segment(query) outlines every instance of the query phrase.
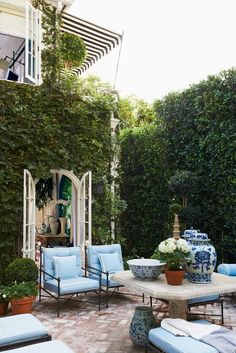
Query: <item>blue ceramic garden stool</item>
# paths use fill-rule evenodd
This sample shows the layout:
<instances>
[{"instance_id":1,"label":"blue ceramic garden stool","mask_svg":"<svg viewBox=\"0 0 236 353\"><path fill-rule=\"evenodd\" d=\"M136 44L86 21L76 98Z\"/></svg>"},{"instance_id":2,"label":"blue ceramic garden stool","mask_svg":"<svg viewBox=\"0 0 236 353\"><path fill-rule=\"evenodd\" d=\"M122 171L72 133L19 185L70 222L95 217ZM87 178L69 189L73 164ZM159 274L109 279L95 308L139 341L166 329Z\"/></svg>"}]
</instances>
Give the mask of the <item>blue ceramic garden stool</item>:
<instances>
[{"instance_id":1,"label":"blue ceramic garden stool","mask_svg":"<svg viewBox=\"0 0 236 353\"><path fill-rule=\"evenodd\" d=\"M151 307L145 306L139 306L135 308L135 312L131 322L130 324L129 331L130 337L133 343L137 346L141 348L145 348L148 342L149 341L148 336L150 329L156 328L157 324Z\"/></svg>"}]
</instances>

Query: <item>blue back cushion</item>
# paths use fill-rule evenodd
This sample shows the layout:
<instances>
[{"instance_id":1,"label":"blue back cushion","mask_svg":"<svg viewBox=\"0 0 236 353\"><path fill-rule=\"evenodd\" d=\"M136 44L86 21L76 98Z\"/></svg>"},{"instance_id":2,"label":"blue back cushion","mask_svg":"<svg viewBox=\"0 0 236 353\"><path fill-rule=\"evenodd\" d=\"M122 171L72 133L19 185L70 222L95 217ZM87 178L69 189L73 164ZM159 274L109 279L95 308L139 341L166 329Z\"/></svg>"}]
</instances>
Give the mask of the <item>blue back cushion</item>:
<instances>
[{"instance_id":1,"label":"blue back cushion","mask_svg":"<svg viewBox=\"0 0 236 353\"><path fill-rule=\"evenodd\" d=\"M123 269L123 263L120 258L120 254L116 252L112 253L108 253L106 254L98 253L98 256L100 263L102 271L106 272L107 271L111 273L111 272L115 272L122 271Z\"/></svg>"},{"instance_id":2,"label":"blue back cushion","mask_svg":"<svg viewBox=\"0 0 236 353\"><path fill-rule=\"evenodd\" d=\"M58 248L47 248L43 249L43 270L56 277L56 274L54 261L54 257L60 257L75 256L76 258L76 275L78 276L82 276L81 263L81 249L78 247L60 247ZM44 280L46 281L52 279L49 275L44 275Z\"/></svg>"},{"instance_id":3,"label":"blue back cushion","mask_svg":"<svg viewBox=\"0 0 236 353\"><path fill-rule=\"evenodd\" d=\"M87 247L87 257L88 265L100 270L102 270L100 260L98 256L98 254L111 254L118 253L119 255L120 261L122 268L121 270L123 270L123 264L122 253L120 244L111 244L107 245L92 245Z\"/></svg>"},{"instance_id":4,"label":"blue back cushion","mask_svg":"<svg viewBox=\"0 0 236 353\"><path fill-rule=\"evenodd\" d=\"M76 260L76 256L74 255L70 255L72 256L59 256L61 257L55 256L53 257L54 263L55 276L58 277L59 277L62 279L68 279L77 277Z\"/></svg>"}]
</instances>

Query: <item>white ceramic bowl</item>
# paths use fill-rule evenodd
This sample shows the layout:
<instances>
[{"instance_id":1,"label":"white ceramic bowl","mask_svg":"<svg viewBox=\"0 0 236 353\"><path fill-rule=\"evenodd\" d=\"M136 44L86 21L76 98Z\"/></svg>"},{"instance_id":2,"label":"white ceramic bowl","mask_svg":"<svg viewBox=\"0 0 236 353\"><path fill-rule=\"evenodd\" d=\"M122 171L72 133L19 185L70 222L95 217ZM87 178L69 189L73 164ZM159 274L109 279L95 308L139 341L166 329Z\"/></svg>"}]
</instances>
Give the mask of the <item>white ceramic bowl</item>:
<instances>
[{"instance_id":1,"label":"white ceramic bowl","mask_svg":"<svg viewBox=\"0 0 236 353\"><path fill-rule=\"evenodd\" d=\"M160 260L152 259L148 259L140 258L142 259L138 259L128 260L127 262L129 266L130 270L136 279L143 280L153 280L155 279L162 273L165 263L158 261Z\"/></svg>"}]
</instances>

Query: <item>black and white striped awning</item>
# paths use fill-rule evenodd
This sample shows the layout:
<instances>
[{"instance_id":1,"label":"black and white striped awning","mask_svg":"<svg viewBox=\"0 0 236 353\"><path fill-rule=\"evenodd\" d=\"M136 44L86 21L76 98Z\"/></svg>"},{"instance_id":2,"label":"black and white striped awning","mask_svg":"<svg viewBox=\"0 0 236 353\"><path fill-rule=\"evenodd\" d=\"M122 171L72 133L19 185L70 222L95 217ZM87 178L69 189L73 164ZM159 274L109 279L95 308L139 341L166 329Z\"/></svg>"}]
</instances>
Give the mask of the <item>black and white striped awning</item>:
<instances>
[{"instance_id":1,"label":"black and white striped awning","mask_svg":"<svg viewBox=\"0 0 236 353\"><path fill-rule=\"evenodd\" d=\"M62 11L62 21L63 23L62 27L62 31L72 33L77 35L81 37L85 43L87 52L87 56L85 60L81 66L76 70L78 75L84 72L94 64L98 60L115 48L121 43L122 36L119 34L96 25L72 15Z\"/></svg>"}]
</instances>

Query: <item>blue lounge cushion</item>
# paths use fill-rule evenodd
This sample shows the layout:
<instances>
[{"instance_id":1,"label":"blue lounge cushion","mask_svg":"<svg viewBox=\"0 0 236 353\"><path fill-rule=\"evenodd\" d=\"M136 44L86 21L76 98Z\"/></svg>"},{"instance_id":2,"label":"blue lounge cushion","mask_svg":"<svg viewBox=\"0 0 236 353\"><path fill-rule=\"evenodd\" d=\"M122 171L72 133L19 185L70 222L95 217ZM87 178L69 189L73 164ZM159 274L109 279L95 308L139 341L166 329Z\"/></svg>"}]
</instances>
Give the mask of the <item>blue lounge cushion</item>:
<instances>
[{"instance_id":1,"label":"blue lounge cushion","mask_svg":"<svg viewBox=\"0 0 236 353\"><path fill-rule=\"evenodd\" d=\"M23 347L11 350L7 350L7 353L50 353L54 352L59 353L73 353L73 351L64 343L60 341L50 341L48 342L44 342Z\"/></svg>"},{"instance_id":2,"label":"blue lounge cushion","mask_svg":"<svg viewBox=\"0 0 236 353\"><path fill-rule=\"evenodd\" d=\"M215 348L204 343L194 339L190 337L182 337L176 336L160 327L149 330L149 339L152 344L165 352L172 353L196 353L194 352L203 353L219 353ZM210 324L207 320L196 320L195 322L206 324Z\"/></svg>"},{"instance_id":3,"label":"blue lounge cushion","mask_svg":"<svg viewBox=\"0 0 236 353\"><path fill-rule=\"evenodd\" d=\"M213 301L219 299L219 295L209 295L207 296L203 296L198 298L194 298L187 300L187 304L203 303L209 301Z\"/></svg>"},{"instance_id":4,"label":"blue lounge cushion","mask_svg":"<svg viewBox=\"0 0 236 353\"><path fill-rule=\"evenodd\" d=\"M220 264L217 269L218 273L225 275L232 276L236 276L236 264L227 264L223 263L225 264Z\"/></svg>"},{"instance_id":5,"label":"blue lounge cushion","mask_svg":"<svg viewBox=\"0 0 236 353\"><path fill-rule=\"evenodd\" d=\"M85 277L76 277L78 278L69 279L65 279L60 281L60 294L63 295L71 293L76 293L90 291L94 290L99 289L99 281L97 280ZM51 292L56 293L58 292L58 283L57 281L53 279L54 280L49 280L44 283L44 287Z\"/></svg>"},{"instance_id":6,"label":"blue lounge cushion","mask_svg":"<svg viewBox=\"0 0 236 353\"><path fill-rule=\"evenodd\" d=\"M76 256L74 255L70 256L55 256L53 257L55 272L55 277L63 279L68 279L77 277L76 260Z\"/></svg>"},{"instance_id":7,"label":"blue lounge cushion","mask_svg":"<svg viewBox=\"0 0 236 353\"><path fill-rule=\"evenodd\" d=\"M47 330L43 324L35 317L31 314L19 314L21 315L9 316L0 318L0 346L3 345L34 338L38 338L48 335Z\"/></svg>"},{"instance_id":8,"label":"blue lounge cushion","mask_svg":"<svg viewBox=\"0 0 236 353\"><path fill-rule=\"evenodd\" d=\"M117 252L113 252L115 253L99 253L97 254L99 259L102 271L107 272L113 273L118 271L122 271L123 269L123 265L122 260L119 253Z\"/></svg>"}]
</instances>

